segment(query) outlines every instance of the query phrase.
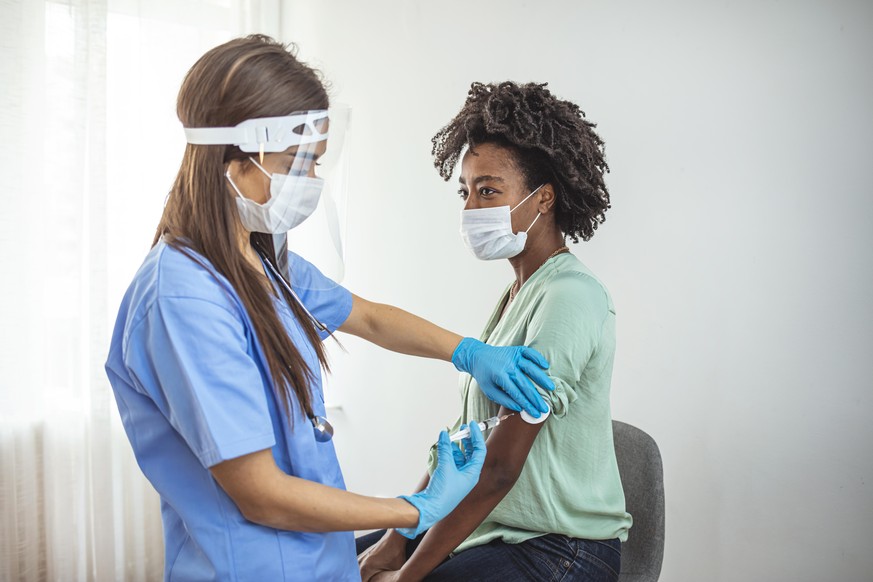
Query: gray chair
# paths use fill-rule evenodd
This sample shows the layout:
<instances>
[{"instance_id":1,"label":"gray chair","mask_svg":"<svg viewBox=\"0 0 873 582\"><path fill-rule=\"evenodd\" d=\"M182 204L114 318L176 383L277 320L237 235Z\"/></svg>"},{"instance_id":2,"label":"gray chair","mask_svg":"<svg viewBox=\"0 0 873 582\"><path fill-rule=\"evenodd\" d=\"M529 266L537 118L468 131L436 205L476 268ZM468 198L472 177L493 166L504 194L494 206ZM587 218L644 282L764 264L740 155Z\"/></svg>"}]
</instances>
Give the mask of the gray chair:
<instances>
[{"instance_id":1,"label":"gray chair","mask_svg":"<svg viewBox=\"0 0 873 582\"><path fill-rule=\"evenodd\" d=\"M631 425L618 421L613 421L613 432L616 457L626 500L626 508L633 518L633 525L629 532L628 540L622 544L621 569L619 582L656 582L659 578L663 558L665 535L665 510L662 460L658 446L647 433Z\"/></svg>"}]
</instances>

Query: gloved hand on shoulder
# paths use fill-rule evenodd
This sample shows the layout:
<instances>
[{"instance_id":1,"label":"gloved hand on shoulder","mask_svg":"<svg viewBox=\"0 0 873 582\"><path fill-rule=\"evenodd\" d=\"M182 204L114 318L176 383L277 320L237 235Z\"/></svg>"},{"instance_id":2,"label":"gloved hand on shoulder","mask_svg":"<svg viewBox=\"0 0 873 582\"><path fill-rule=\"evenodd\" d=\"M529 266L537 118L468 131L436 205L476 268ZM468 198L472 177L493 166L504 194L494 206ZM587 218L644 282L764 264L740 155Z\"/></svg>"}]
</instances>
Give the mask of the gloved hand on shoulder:
<instances>
[{"instance_id":1,"label":"gloved hand on shoulder","mask_svg":"<svg viewBox=\"0 0 873 582\"><path fill-rule=\"evenodd\" d=\"M452 356L452 362L458 370L472 375L485 395L491 400L508 409L516 411L524 410L533 417L537 418L550 409L534 386L532 381L548 391L554 390L555 385L545 372L549 367L548 361L535 349L523 346L492 346L471 338L464 338L456 348Z\"/></svg>"}]
</instances>

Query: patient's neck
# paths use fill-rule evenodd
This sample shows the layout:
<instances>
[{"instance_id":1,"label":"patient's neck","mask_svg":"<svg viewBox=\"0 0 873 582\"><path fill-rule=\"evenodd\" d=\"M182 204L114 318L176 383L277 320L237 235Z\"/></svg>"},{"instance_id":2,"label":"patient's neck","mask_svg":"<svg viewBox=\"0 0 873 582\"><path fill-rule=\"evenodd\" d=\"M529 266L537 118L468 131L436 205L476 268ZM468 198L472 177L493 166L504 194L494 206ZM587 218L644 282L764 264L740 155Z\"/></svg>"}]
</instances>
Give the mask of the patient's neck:
<instances>
[{"instance_id":1,"label":"patient's neck","mask_svg":"<svg viewBox=\"0 0 873 582\"><path fill-rule=\"evenodd\" d=\"M515 272L517 284L516 289L520 288L545 262L548 258L565 244L563 235L557 227L552 227L538 232L530 233L524 250L518 256L508 259Z\"/></svg>"}]
</instances>

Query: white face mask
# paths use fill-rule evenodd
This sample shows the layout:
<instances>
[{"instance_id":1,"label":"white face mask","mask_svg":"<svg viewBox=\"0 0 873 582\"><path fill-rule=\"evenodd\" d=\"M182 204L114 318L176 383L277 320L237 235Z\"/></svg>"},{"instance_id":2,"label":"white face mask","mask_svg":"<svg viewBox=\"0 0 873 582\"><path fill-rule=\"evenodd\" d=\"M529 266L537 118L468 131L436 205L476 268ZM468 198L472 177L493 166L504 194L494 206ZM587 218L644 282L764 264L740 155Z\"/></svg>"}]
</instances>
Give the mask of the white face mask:
<instances>
[{"instance_id":1,"label":"white face mask","mask_svg":"<svg viewBox=\"0 0 873 582\"><path fill-rule=\"evenodd\" d=\"M543 184L532 192L523 200L512 209L507 205L489 208L462 210L461 215L461 236L468 249L478 258L484 260L490 260L510 258L518 255L525 247L528 232L542 214L538 214L526 231L513 233L511 221L511 213L542 188Z\"/></svg>"},{"instance_id":2,"label":"white face mask","mask_svg":"<svg viewBox=\"0 0 873 582\"><path fill-rule=\"evenodd\" d=\"M263 204L259 204L243 196L227 171L226 177L237 194L236 203L242 224L248 231L275 234L285 233L305 221L316 210L324 184L324 179L280 174L271 174L252 158L249 159L266 175L270 178L270 198Z\"/></svg>"}]
</instances>

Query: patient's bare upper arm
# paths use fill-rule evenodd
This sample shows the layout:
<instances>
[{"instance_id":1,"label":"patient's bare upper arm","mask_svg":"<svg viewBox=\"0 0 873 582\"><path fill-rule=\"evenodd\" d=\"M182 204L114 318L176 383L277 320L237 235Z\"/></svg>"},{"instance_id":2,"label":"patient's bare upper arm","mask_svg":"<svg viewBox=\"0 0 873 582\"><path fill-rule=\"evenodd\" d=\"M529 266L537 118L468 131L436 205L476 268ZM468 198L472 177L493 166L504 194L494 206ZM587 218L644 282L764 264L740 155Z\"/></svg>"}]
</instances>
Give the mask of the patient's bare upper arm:
<instances>
[{"instance_id":1,"label":"patient's bare upper arm","mask_svg":"<svg viewBox=\"0 0 873 582\"><path fill-rule=\"evenodd\" d=\"M530 450L538 434L545 423L531 424L524 421L519 414L514 414L492 430L487 441L487 452L486 461L482 474L485 478L512 485L519 476L523 468ZM501 407L499 415L511 414L513 411Z\"/></svg>"}]
</instances>

